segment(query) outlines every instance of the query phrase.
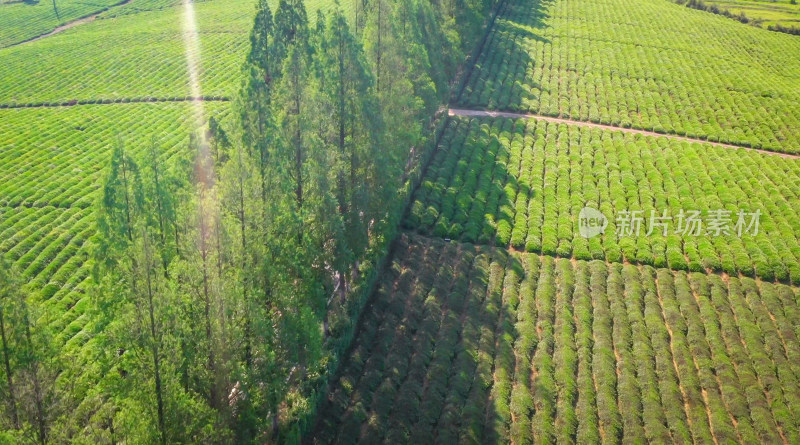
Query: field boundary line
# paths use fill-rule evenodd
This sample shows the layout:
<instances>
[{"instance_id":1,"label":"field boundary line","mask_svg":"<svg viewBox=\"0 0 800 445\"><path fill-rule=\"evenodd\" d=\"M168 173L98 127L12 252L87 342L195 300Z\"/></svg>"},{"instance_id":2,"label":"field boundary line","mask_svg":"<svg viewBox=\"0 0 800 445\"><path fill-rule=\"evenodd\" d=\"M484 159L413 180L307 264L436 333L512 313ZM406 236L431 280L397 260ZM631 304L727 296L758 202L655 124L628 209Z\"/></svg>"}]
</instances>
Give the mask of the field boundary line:
<instances>
[{"instance_id":1,"label":"field boundary line","mask_svg":"<svg viewBox=\"0 0 800 445\"><path fill-rule=\"evenodd\" d=\"M122 0L119 2L108 6L98 11L65 23L56 27L50 31L9 45L4 47L0 47L0 49L10 48L37 41L83 24L92 22L99 16L110 9L131 3L134 0Z\"/></svg>"},{"instance_id":2,"label":"field boundary line","mask_svg":"<svg viewBox=\"0 0 800 445\"><path fill-rule=\"evenodd\" d=\"M544 253L539 249L530 251L512 246L501 246L487 242L482 242L476 241L468 243L479 248L486 248L504 250L510 252L532 255L536 255L541 259L545 257L549 257L557 260L582 261L589 263L596 261L600 261L608 266L616 264L628 264L641 269L649 266L655 270L665 269L674 272L682 271L691 272L684 269L674 269L667 266L658 266L638 261L631 261L628 259L621 261L612 261L605 258L597 258L587 259L555 254ZM794 283L787 279L765 280L759 276L746 274L741 271L738 271L732 276L720 269L703 268L705 269L696 272L707 276L714 275L726 280L732 277L741 279L746 278L752 279L759 283L765 283L785 285L793 289L800 289L800 283ZM467 242L457 238L444 238L412 228L405 228L400 231L410 236L416 236L428 239L438 239L451 240L445 242L452 242L463 243Z\"/></svg>"},{"instance_id":3,"label":"field boundary line","mask_svg":"<svg viewBox=\"0 0 800 445\"><path fill-rule=\"evenodd\" d=\"M18 104L0 104L0 110L7 109L51 108L96 105L112 105L129 104L152 103L189 102L230 102L231 98L220 96L204 96L202 97L185 97L163 98L154 98L150 97L144 98L130 98L108 99L86 100L73 100L57 103L40 103Z\"/></svg>"},{"instance_id":4,"label":"field boundary line","mask_svg":"<svg viewBox=\"0 0 800 445\"><path fill-rule=\"evenodd\" d=\"M521 119L534 119L554 123L581 126L648 136L669 138L675 140L703 144L709 144L715 146L733 149L742 149L769 155L778 156L788 159L800 159L800 155L761 149L726 143L710 141L682 136L673 134L661 133L651 131L596 123L542 115L538 114L488 110L467 109L457 108L450 108L448 112L449 116L474 117L508 118Z\"/></svg>"}]
</instances>

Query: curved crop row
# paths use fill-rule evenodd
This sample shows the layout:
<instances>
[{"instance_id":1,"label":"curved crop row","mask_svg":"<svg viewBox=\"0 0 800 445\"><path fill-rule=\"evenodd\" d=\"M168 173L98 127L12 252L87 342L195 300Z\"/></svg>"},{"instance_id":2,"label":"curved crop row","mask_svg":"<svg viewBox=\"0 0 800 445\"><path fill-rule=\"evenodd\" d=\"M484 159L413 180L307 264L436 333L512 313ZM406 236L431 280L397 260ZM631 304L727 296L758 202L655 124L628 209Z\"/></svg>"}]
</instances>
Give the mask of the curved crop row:
<instances>
[{"instance_id":1,"label":"curved crop row","mask_svg":"<svg viewBox=\"0 0 800 445\"><path fill-rule=\"evenodd\" d=\"M795 209L800 208L800 165L796 160L694 143L531 120L455 118L443 139L443 149L436 154L404 225L422 233L480 243L491 243L523 250L583 259L604 259L614 262L628 261L679 270L702 271L711 270L759 277L769 280L800 282L800 220ZM609 221L604 234L586 239L580 235L579 215L584 206L598 209ZM680 212L701 211L700 231L682 231ZM709 222L710 212L727 211L726 231L715 232ZM754 226L747 228L754 217L745 215L741 235L736 228L740 211L749 214L759 212L757 233ZM624 212L641 212L637 231ZM667 211L666 231L654 223Z\"/></svg>"},{"instance_id":2,"label":"curved crop row","mask_svg":"<svg viewBox=\"0 0 800 445\"><path fill-rule=\"evenodd\" d=\"M606 2L513 0L502 12L457 103L461 106L520 111L686 136L792 153L800 153L800 83L798 59L788 55L800 53L800 42L795 37L744 26L706 13L687 9L668 2L644 1L633 7L621 0Z\"/></svg>"},{"instance_id":3,"label":"curved crop row","mask_svg":"<svg viewBox=\"0 0 800 445\"><path fill-rule=\"evenodd\" d=\"M61 0L55 3L45 2L0 2L0 48L8 47L49 32L59 26L69 22L101 11L119 2L121 0L101 0L94 2L86 2L78 0ZM57 11L53 9L56 4Z\"/></svg>"},{"instance_id":4,"label":"curved crop row","mask_svg":"<svg viewBox=\"0 0 800 445\"><path fill-rule=\"evenodd\" d=\"M651 441L665 443L704 443L795 442L797 433L797 411L800 401L794 360L800 346L794 328L799 323L795 288L748 279L597 261L576 261L456 243L403 234L393 267L367 311L353 350L319 417L313 443L391 443L400 442L453 444L504 443L529 444L538 441L628 443Z\"/></svg>"}]
</instances>

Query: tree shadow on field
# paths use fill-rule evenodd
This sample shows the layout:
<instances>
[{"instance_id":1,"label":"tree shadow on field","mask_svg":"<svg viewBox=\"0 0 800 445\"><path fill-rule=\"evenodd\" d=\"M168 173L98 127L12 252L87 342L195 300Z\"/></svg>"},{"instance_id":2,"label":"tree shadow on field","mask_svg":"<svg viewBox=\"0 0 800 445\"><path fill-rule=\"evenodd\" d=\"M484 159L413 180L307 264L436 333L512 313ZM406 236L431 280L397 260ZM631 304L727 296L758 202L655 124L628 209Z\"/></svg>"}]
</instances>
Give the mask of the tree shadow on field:
<instances>
[{"instance_id":1,"label":"tree shadow on field","mask_svg":"<svg viewBox=\"0 0 800 445\"><path fill-rule=\"evenodd\" d=\"M501 8L492 30L482 48L471 71L468 75L463 88L455 102L460 107L513 111L526 111L538 108L538 100L542 93L550 93L532 80L532 72L537 61L532 53L539 50L541 46L552 43L544 35L543 30L549 26L546 22L549 17L546 10L553 0L508 0Z\"/></svg>"},{"instance_id":2,"label":"tree shadow on field","mask_svg":"<svg viewBox=\"0 0 800 445\"><path fill-rule=\"evenodd\" d=\"M473 443L492 444L504 442L506 422L502 406L508 404L508 400L496 400L494 369L503 368L507 375L513 376L513 345L515 318L508 299L511 286L507 287L506 274L513 270L518 278L525 274L519 259L505 250L444 241L415 235L402 235L397 243L392 267L366 309L352 348L340 369L340 373L322 407L313 435L305 441L310 444L345 443L417 443L434 444Z\"/></svg>"},{"instance_id":3,"label":"tree shadow on field","mask_svg":"<svg viewBox=\"0 0 800 445\"><path fill-rule=\"evenodd\" d=\"M453 131L451 126L448 131L467 132L462 144L454 143L441 149L436 156L446 158L445 162L437 159L439 171L431 174L429 179L436 181L433 192L423 197L422 208L436 207L436 218L429 225L421 218L416 218L422 222L415 228L421 233L438 237L458 239L463 242L497 246L506 248L512 245L518 248L524 248L525 231L515 232L515 221L518 212L526 213L528 203L533 197L534 192L529 183L520 180L521 170L531 168L522 158L526 138L530 138L528 121L503 118L460 118L460 125ZM451 160L451 150L457 150L455 157L458 161L454 166ZM460 137L451 137L451 141L460 141ZM516 157L512 151L518 152Z\"/></svg>"}]
</instances>

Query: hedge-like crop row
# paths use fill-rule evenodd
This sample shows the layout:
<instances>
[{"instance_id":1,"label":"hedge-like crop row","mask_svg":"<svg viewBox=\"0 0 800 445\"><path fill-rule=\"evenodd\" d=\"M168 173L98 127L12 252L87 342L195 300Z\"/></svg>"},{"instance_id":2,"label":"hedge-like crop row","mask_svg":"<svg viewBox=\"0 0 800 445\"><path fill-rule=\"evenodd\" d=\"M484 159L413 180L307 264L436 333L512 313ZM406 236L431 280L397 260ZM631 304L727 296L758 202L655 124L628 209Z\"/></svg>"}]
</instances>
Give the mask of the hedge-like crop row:
<instances>
[{"instance_id":1,"label":"hedge-like crop row","mask_svg":"<svg viewBox=\"0 0 800 445\"><path fill-rule=\"evenodd\" d=\"M56 2L59 16L56 16L52 2L40 2L6 1L0 2L0 49L32 38L50 32L58 26L71 21L100 11L112 5L120 2L120 0L101 0L93 2L86 2L79 0L61 0Z\"/></svg>"},{"instance_id":2,"label":"hedge-like crop row","mask_svg":"<svg viewBox=\"0 0 800 445\"><path fill-rule=\"evenodd\" d=\"M561 442L568 443L688 443L775 443L797 443L800 395L796 365L800 351L798 289L749 279L595 261L569 260L406 235L398 243L396 260L364 315L360 332L324 407L312 441L316 443L435 443L452 444Z\"/></svg>"},{"instance_id":3,"label":"hedge-like crop row","mask_svg":"<svg viewBox=\"0 0 800 445\"><path fill-rule=\"evenodd\" d=\"M162 0L148 0L142 3L138 0L122 7L109 10L106 14L121 13L119 17L109 16L44 39L16 47L0 49L0 106L62 105L76 103L105 103L130 100L146 101L154 98L176 100L192 95L187 68L186 50L183 40L183 9L180 1L171 3L177 6L154 10ZM233 97L238 93L241 83L240 71L249 43L248 37L255 11L254 3L249 0L214 0L199 2L194 6L199 38L199 78L203 95L212 98ZM316 10L333 6L331 0L307 0L308 18L313 23L317 18ZM346 13L353 11L354 3L348 1L343 7ZM274 12L278 0L269 0ZM6 5L0 5L0 13Z\"/></svg>"},{"instance_id":4,"label":"hedge-like crop row","mask_svg":"<svg viewBox=\"0 0 800 445\"><path fill-rule=\"evenodd\" d=\"M134 153L141 153L150 143L154 135L163 150L164 162L187 142L192 115L192 103L158 103L154 104L126 104L99 106L85 106L61 109L34 109L0 110L0 159L0 205L36 207L52 206L61 208L74 207L88 208L93 202L95 192L99 186L99 173L107 165L112 147L120 136L125 141L127 149ZM227 113L229 105L225 103L208 103L204 105L208 113L218 116Z\"/></svg>"},{"instance_id":5,"label":"hedge-like crop row","mask_svg":"<svg viewBox=\"0 0 800 445\"><path fill-rule=\"evenodd\" d=\"M61 104L73 101L94 101L138 98L179 98L191 95L183 34L183 8L177 7L103 20L97 20L35 42L15 47L0 49L0 56L4 63L0 65L0 103L8 105L43 104ZM200 65L199 78L203 95L233 97L241 86L240 70L248 44L248 33L255 10L252 2L244 0L216 0L197 4L195 8L200 50L198 57Z\"/></svg>"},{"instance_id":6,"label":"hedge-like crop row","mask_svg":"<svg viewBox=\"0 0 800 445\"><path fill-rule=\"evenodd\" d=\"M669 2L641 1L634 6L623 0L598 2L589 0L542 2L535 0L510 0L498 19L458 102L459 106L524 111L621 126L795 153L800 151L800 60L793 55L800 53L800 41L794 37L738 24L722 17L681 7Z\"/></svg>"},{"instance_id":7,"label":"hedge-like crop row","mask_svg":"<svg viewBox=\"0 0 800 445\"><path fill-rule=\"evenodd\" d=\"M422 233L482 244L491 243L516 249L588 260L628 261L679 270L703 271L711 270L784 281L800 282L800 192L800 163L796 160L747 151L533 120L455 118L451 124L419 190L405 225ZM584 205L600 210L610 222L603 235L587 239L580 236L578 216ZM676 233L680 211L701 211L705 222L699 235ZM640 234L617 234L620 211L643 211ZM730 212L729 235L708 233L708 211L725 210ZM740 237L735 228L739 212L760 212L758 234L744 231ZM660 217L665 210L670 217L666 237L658 227L648 236L651 211Z\"/></svg>"}]
</instances>

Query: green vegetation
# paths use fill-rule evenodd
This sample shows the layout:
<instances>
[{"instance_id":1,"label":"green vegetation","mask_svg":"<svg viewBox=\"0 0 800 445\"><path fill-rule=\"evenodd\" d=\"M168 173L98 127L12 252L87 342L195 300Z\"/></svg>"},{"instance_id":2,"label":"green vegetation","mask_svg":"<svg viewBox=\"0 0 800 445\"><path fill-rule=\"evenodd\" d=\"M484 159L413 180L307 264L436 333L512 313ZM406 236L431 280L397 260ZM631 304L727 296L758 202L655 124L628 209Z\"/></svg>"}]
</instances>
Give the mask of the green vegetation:
<instances>
[{"instance_id":1,"label":"green vegetation","mask_svg":"<svg viewBox=\"0 0 800 445\"><path fill-rule=\"evenodd\" d=\"M124 438L132 443L297 441L310 427L320 397L352 337L355 326L426 156L432 114L449 95L449 84L472 40L488 10L488 3L470 3L465 9L436 9L426 2L379 5L308 17L300 2L281 2L273 19L262 2L254 26L251 2L217 0L196 5L199 39L200 85L206 102L191 101L181 10L175 3L127 5L103 14L97 20L33 43L4 49L0 132L3 136L0 201L0 252L14 267L11 290L31 293L13 314L36 313L30 329L46 343L34 373L31 359L12 359L3 370L3 394L21 387L18 410L3 405L2 440L27 443L111 443ZM22 340L10 342L11 355L29 356ZM18 332L24 319L6 312L2 317ZM197 134L197 111L214 118ZM28 390L40 373L39 390ZM374 42L362 47L362 35ZM409 157L408 146L421 147Z\"/></svg>"},{"instance_id":2,"label":"green vegetation","mask_svg":"<svg viewBox=\"0 0 800 445\"><path fill-rule=\"evenodd\" d=\"M735 443L795 441L798 433L797 346L798 289L774 281L797 282L800 274L796 213L800 172L797 160L753 151L532 119L450 118L403 225L422 234L405 233L396 244L396 259L364 313L358 336L319 417L313 443ZM555 2L507 1L456 102L461 107L526 111L796 153L795 113L781 114L763 110L792 110L798 90L786 66L794 64L776 49L796 46L791 37L746 27L664 2ZM665 211L674 218L681 209L762 212L758 236L723 236L675 234L675 219L666 235L650 234L645 221L639 236L616 236L618 211ZM610 220L604 235L586 240L578 234L578 214L585 205L600 209Z\"/></svg>"},{"instance_id":3,"label":"green vegetation","mask_svg":"<svg viewBox=\"0 0 800 445\"><path fill-rule=\"evenodd\" d=\"M118 55L114 45L123 46L117 38L136 32L140 33L147 32L152 40L138 42L131 36L124 46L130 51L136 51L136 47L158 43L159 37L151 34L174 33L182 26L180 20L182 0L102 0L94 2L85 2L73 0L57 0L53 2L46 0L13 0L0 2L0 49L16 45L51 32L61 25L66 25L83 18L97 15L96 24L85 23L80 25L81 30L64 30L76 46L91 41L96 44L101 42L91 31L97 31L114 35L114 41L106 42L104 47L91 49L85 48L88 53L72 55L72 61L76 57L85 62L94 60L94 55L102 51L105 56ZM200 17L213 15L214 20L202 28L206 32L222 32L211 28L212 24L225 24L225 30L238 33L240 38L246 36L252 14L252 1L213 0L214 5L201 5L212 0L199 0L192 3L198 4L197 12ZM328 0L307 0L305 4L309 11L312 24L317 10L326 9L333 3ZM126 22L105 22L104 19L112 19L152 11L156 13L135 17ZM48 53L42 49L49 47L49 43L29 50L37 54ZM65 70L66 78L83 77L74 70ZM352 16L353 5L348 3L342 7L348 16ZM59 48L63 47L65 40L47 38L60 43ZM269 0L273 8L277 6L279 0ZM66 57L54 60L62 63L71 59ZM24 74L24 64L17 73ZM243 47L240 46L239 56L243 56ZM175 45L175 49L180 49L180 45ZM53 8L54 3L59 14ZM219 44L219 35L215 43ZM169 50L162 45L162 50ZM149 61L155 63L158 59ZM159 14L162 9L165 13Z\"/></svg>"},{"instance_id":4,"label":"green vegetation","mask_svg":"<svg viewBox=\"0 0 800 445\"><path fill-rule=\"evenodd\" d=\"M743 26L725 18L658 0L642 0L635 9L619 1L601 2L579 0L575 2L544 2L508 1L458 101L459 106L522 111L699 138L792 153L800 153L800 88L798 58L786 57L800 52L800 38Z\"/></svg>"},{"instance_id":5,"label":"green vegetation","mask_svg":"<svg viewBox=\"0 0 800 445\"><path fill-rule=\"evenodd\" d=\"M94 201L100 185L100 172L108 163L112 148L118 136L128 142L129 151L142 154L152 138L156 136L159 144L165 147L165 160L179 152L185 153L189 131L192 105L185 103L146 103L141 104L88 105L62 108L45 108L0 110L0 137L4 142L1 155L7 160L0 165L0 205L15 208L27 207L88 208ZM209 113L219 118L227 114L227 103L211 103L206 105Z\"/></svg>"},{"instance_id":6,"label":"green vegetation","mask_svg":"<svg viewBox=\"0 0 800 445\"><path fill-rule=\"evenodd\" d=\"M689 0L686 4L690 7L728 16L742 22L777 31L785 32L796 35L800 33L800 7L796 0L770 1L746 0L713 0L709 1Z\"/></svg>"},{"instance_id":7,"label":"green vegetation","mask_svg":"<svg viewBox=\"0 0 800 445\"><path fill-rule=\"evenodd\" d=\"M61 0L49 1L45 0L29 1L20 0L18 1L6 1L0 2L0 48L11 46L49 32L59 26L77 19L100 12L121 2L121 0L100 0L92 2L86 2L79 0Z\"/></svg>"},{"instance_id":8,"label":"green vegetation","mask_svg":"<svg viewBox=\"0 0 800 445\"><path fill-rule=\"evenodd\" d=\"M314 443L390 442L437 443L532 443L536 440L615 443L662 442L742 443L796 441L800 393L796 384L797 324L797 289L748 279L593 261L560 259L407 235L397 242L397 256L365 314L351 353L319 419Z\"/></svg>"},{"instance_id":9,"label":"green vegetation","mask_svg":"<svg viewBox=\"0 0 800 445\"><path fill-rule=\"evenodd\" d=\"M151 11L145 10L111 19L94 21L30 44L0 50L4 62L0 67L0 108L7 106L84 103L103 103L108 101L159 100L183 99L191 95L183 37L184 11L179 2L173 7ZM203 95L208 98L235 98L242 80L240 69L249 44L248 31L252 25L252 0L213 0L199 3L194 7L199 37L200 81ZM318 9L331 2L327 0L309 0L312 23Z\"/></svg>"},{"instance_id":10,"label":"green vegetation","mask_svg":"<svg viewBox=\"0 0 800 445\"><path fill-rule=\"evenodd\" d=\"M64 104L74 102L98 103L106 100L183 98L191 95L188 79L186 56L182 35L183 8L169 8L162 11L143 12L110 20L97 20L31 44L0 50L5 63L0 68L0 105L34 104ZM233 97L241 83L240 68L247 45L247 31L252 15L252 2L248 0L218 0L195 5L200 38L201 82L203 95Z\"/></svg>"},{"instance_id":11,"label":"green vegetation","mask_svg":"<svg viewBox=\"0 0 800 445\"><path fill-rule=\"evenodd\" d=\"M795 212L799 205L800 165L797 160L733 149L533 120L452 118L404 224L422 233L461 239L467 242L489 243L534 252L583 259L604 259L614 262L626 261L675 269L699 271L711 270L800 283L800 223ZM728 234L712 232L707 224L702 226L699 233L676 233L679 229L678 215L682 209L700 211L705 218L709 211L728 210ZM610 222L603 235L588 240L579 235L578 214L585 205L602 211ZM739 212L761 212L758 234L734 231ZM642 211L639 232L621 233L625 220L618 220L621 211ZM667 233L659 226L650 227L653 213L660 218L667 211Z\"/></svg>"},{"instance_id":12,"label":"green vegetation","mask_svg":"<svg viewBox=\"0 0 800 445\"><path fill-rule=\"evenodd\" d=\"M122 5L64 3L59 21L49 17L45 3L0 3L0 380L0 443L439 443L800 442L800 291L790 285L800 283L800 173L798 159L665 137L672 134L800 154L798 40L660 0L608 1L379 0L338 2L322 0L220 0L194 2L196 35L180 0L138 0ZM718 236L648 233L645 221L639 236L616 236L619 211L667 211L673 218L682 210L716 210L761 212L759 234ZM531 119L449 118L438 112L448 99L463 107L525 111L651 131L649 136ZM598 207L610 220L604 236L580 237L577 216L583 206ZM99 13L96 19L37 41L14 45L79 17ZM500 16L484 35L494 7Z\"/></svg>"}]
</instances>

